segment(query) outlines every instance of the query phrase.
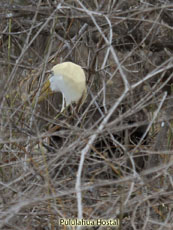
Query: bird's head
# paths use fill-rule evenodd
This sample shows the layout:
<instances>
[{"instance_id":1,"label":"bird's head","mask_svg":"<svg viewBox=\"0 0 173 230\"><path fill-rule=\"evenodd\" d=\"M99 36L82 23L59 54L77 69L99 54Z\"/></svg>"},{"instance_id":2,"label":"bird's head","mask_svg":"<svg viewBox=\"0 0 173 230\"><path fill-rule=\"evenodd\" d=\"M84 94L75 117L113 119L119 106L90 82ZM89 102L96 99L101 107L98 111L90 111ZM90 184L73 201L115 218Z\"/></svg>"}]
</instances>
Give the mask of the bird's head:
<instances>
[{"instance_id":1,"label":"bird's head","mask_svg":"<svg viewBox=\"0 0 173 230\"><path fill-rule=\"evenodd\" d=\"M63 96L63 100L65 100L66 106L67 106L74 102L77 103L80 101L82 105L86 98L86 91L87 93L86 86L86 81L85 74L82 68L78 65L71 62L66 62L59 64L55 65L52 69L52 74L49 78L44 84L39 97L39 102L43 100L49 95L57 92L61 92ZM63 105L64 107L64 102ZM62 110L64 109L63 107Z\"/></svg>"}]
</instances>

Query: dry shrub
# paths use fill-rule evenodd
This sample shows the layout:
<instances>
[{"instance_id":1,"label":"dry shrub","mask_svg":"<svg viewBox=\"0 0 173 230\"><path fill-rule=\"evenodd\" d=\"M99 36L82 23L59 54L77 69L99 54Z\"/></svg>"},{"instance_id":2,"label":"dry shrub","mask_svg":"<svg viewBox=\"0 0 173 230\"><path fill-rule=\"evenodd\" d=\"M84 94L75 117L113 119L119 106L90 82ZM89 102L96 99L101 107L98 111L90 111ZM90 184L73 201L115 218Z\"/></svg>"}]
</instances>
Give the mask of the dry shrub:
<instances>
[{"instance_id":1,"label":"dry shrub","mask_svg":"<svg viewBox=\"0 0 173 230\"><path fill-rule=\"evenodd\" d=\"M40 1L28 1L13 0L0 2L1 15L0 56L1 65L0 96L1 100L0 115L0 181L1 185L0 192L1 196L0 209L0 229L68 229L58 225L59 218L110 219L118 218L120 222L119 229L172 229L172 196L172 175L173 171L172 144L172 117L173 113L172 102L172 17L172 1L130 1L97 0L93 1L68 0L64 1L54 0ZM33 98L37 102L41 87L49 75L49 71L53 65L64 61L72 61L82 66L86 72L88 92L87 100L79 112L71 114L70 109L63 114L59 114L61 106L61 95L57 93L41 103L32 104ZM99 226L91 229L103 229ZM69 229L78 229L70 226Z\"/></svg>"}]
</instances>

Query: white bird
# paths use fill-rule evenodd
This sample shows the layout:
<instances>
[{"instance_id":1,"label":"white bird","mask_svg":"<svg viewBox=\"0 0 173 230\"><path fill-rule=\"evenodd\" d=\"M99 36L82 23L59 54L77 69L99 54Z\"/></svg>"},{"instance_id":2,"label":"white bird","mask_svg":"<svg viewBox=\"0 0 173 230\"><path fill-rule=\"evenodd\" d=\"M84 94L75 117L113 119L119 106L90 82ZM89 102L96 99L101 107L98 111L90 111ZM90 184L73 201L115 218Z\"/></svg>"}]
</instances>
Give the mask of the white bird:
<instances>
[{"instance_id":1,"label":"white bird","mask_svg":"<svg viewBox=\"0 0 173 230\"><path fill-rule=\"evenodd\" d=\"M48 80L44 85L41 91L41 94L39 98L39 102L49 95L55 92L61 92L63 96L63 99L61 113L64 109L64 108L68 106L74 102L78 105L79 103L78 108L82 105L86 98L87 89L86 88L86 79L84 71L80 66L71 62L66 62L59 64L55 65L52 69L52 74Z\"/></svg>"}]
</instances>

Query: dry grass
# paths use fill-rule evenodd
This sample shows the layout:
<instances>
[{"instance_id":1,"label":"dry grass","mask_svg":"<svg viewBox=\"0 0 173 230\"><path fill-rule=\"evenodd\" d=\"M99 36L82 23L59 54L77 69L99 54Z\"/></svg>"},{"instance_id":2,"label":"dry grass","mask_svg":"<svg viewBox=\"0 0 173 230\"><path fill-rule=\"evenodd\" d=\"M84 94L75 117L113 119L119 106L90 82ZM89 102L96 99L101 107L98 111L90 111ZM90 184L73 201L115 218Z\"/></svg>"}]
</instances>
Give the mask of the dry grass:
<instances>
[{"instance_id":1,"label":"dry grass","mask_svg":"<svg viewBox=\"0 0 173 230\"><path fill-rule=\"evenodd\" d=\"M173 114L172 97L173 41L172 37L173 29L173 5L171 1L151 0L136 1L132 0L117 1L107 0L84 1L80 0L48 0L42 1L24 0L0 1L1 14L0 53L1 70L0 83L0 213L0 226L2 230L11 229L16 230L23 229L30 230L77 229L77 227L58 226L59 218L110 219L118 218L120 222L118 230L151 230L158 229L171 230L173 215L173 185L172 118ZM63 114L59 114L61 106L61 95L57 94L50 97L44 102L32 105L33 98L38 102L40 90L53 65L67 60L72 61L82 66L86 72L88 89L88 98L78 114L71 115L69 110ZM103 229L99 226L90 229Z\"/></svg>"}]
</instances>

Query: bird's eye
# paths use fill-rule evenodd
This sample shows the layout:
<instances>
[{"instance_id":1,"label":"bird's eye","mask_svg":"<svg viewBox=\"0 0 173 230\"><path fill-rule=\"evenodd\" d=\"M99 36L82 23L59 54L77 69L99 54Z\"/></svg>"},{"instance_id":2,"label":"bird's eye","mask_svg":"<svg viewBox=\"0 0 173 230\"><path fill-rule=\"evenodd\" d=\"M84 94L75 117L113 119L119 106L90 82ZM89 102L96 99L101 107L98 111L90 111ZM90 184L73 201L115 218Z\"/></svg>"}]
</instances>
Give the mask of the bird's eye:
<instances>
[{"instance_id":1,"label":"bird's eye","mask_svg":"<svg viewBox=\"0 0 173 230\"><path fill-rule=\"evenodd\" d=\"M54 77L54 73L51 69L51 71L49 71L49 77L50 79L53 75Z\"/></svg>"},{"instance_id":2,"label":"bird's eye","mask_svg":"<svg viewBox=\"0 0 173 230\"><path fill-rule=\"evenodd\" d=\"M53 71L51 70L47 70L46 73L52 75Z\"/></svg>"}]
</instances>

